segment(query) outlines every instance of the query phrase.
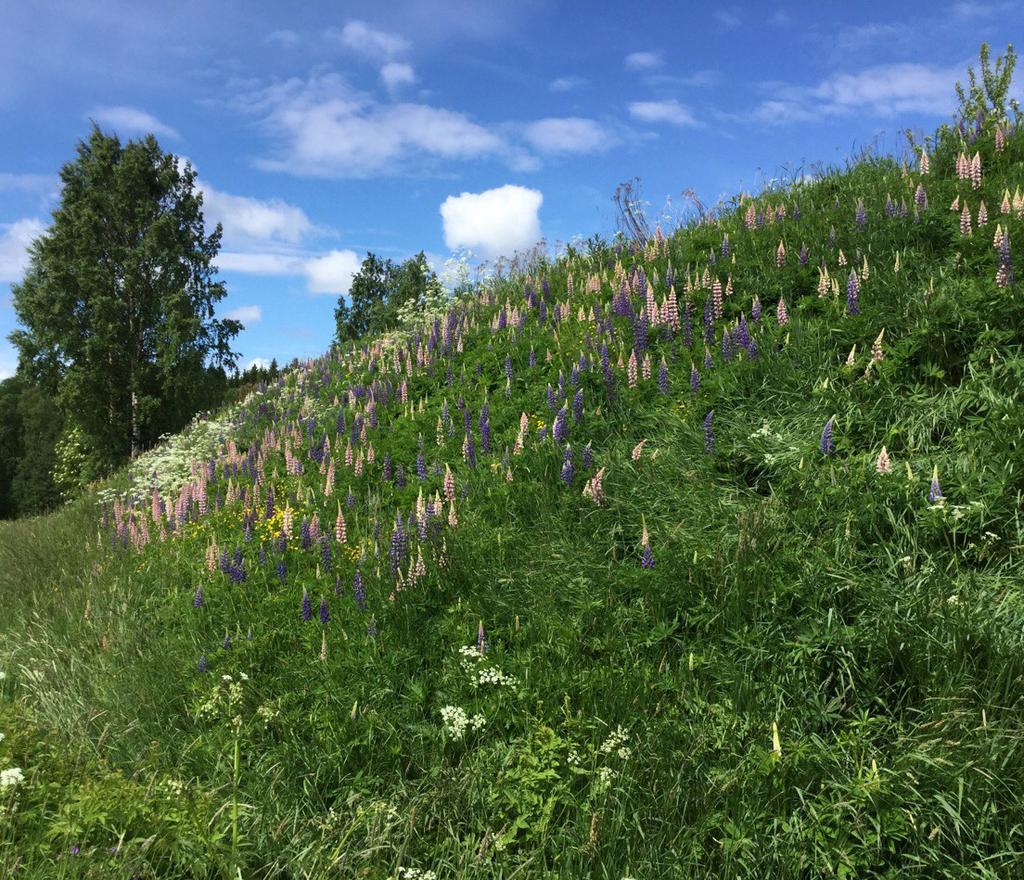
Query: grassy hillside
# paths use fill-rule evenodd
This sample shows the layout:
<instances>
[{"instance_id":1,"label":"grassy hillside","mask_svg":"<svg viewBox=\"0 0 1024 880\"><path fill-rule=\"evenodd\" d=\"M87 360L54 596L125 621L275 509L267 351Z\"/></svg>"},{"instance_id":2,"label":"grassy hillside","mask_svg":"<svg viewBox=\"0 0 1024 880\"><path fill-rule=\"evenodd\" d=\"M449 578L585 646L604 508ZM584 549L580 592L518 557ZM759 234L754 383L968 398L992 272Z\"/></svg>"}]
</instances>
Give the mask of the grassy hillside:
<instances>
[{"instance_id":1,"label":"grassy hillside","mask_svg":"<svg viewBox=\"0 0 1024 880\"><path fill-rule=\"evenodd\" d=\"M1024 597L1021 576L1023 305L1011 248L1024 239L1024 132L988 119L949 131L906 164L876 158L762 195L640 247L597 247L524 267L411 333L375 338L307 365L136 465L107 489L48 518L3 525L0 537L3 616L0 620L0 768L20 767L0 792L0 864L6 877L436 877L1006 877L1024 874Z\"/></svg>"}]
</instances>

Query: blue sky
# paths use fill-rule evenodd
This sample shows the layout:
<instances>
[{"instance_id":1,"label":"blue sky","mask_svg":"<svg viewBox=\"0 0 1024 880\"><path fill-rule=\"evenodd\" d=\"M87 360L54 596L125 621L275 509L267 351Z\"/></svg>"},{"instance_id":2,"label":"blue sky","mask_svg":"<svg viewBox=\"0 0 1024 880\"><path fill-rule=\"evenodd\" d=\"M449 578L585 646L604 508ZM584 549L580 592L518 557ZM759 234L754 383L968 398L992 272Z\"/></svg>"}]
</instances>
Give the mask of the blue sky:
<instances>
[{"instance_id":1,"label":"blue sky","mask_svg":"<svg viewBox=\"0 0 1024 880\"><path fill-rule=\"evenodd\" d=\"M692 186L705 203L844 159L866 145L894 151L905 127L930 131L956 107L953 87L986 39L997 52L1024 33L1024 9L1014 2L654 3L638 8L619 3L474 2L304 2L62 2L11 0L4 4L0 52L0 377L14 372L15 356L5 337L15 327L8 286L22 275L25 245L46 227L58 194L57 173L93 120L125 139L153 131L163 147L193 162L205 194L207 219L225 225L220 265L229 293L220 310L246 322L237 342L243 367L255 358L286 360L323 353L332 338L334 305L367 250L399 260L423 248L438 265L458 246L490 260L543 238L550 244L615 230L613 191L620 182L639 175L653 214Z\"/></svg>"}]
</instances>

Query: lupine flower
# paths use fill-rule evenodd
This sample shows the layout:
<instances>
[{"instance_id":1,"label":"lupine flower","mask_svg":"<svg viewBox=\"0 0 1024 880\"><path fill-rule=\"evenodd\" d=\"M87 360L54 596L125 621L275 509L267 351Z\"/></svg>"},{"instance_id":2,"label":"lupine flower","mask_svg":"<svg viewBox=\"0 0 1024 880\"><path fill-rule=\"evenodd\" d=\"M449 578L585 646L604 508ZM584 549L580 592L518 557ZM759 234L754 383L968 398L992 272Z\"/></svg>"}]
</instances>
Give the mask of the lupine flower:
<instances>
[{"instance_id":1,"label":"lupine flower","mask_svg":"<svg viewBox=\"0 0 1024 880\"><path fill-rule=\"evenodd\" d=\"M691 360L690 385L692 393L696 394L699 389L700 381L698 371Z\"/></svg>"},{"instance_id":2,"label":"lupine flower","mask_svg":"<svg viewBox=\"0 0 1024 880\"><path fill-rule=\"evenodd\" d=\"M753 320L760 322L762 315L761 304L758 296L755 295L751 308L751 312Z\"/></svg>"},{"instance_id":3,"label":"lupine flower","mask_svg":"<svg viewBox=\"0 0 1024 880\"><path fill-rule=\"evenodd\" d=\"M714 443L713 422L714 410L712 409L707 414L704 420L705 452L709 455L713 455L714 451Z\"/></svg>"},{"instance_id":4,"label":"lupine flower","mask_svg":"<svg viewBox=\"0 0 1024 880\"><path fill-rule=\"evenodd\" d=\"M855 214L855 221L857 226L862 229L866 226L867 218L867 211L862 199L858 199Z\"/></svg>"},{"instance_id":5,"label":"lupine flower","mask_svg":"<svg viewBox=\"0 0 1024 880\"><path fill-rule=\"evenodd\" d=\"M788 311L785 302L784 297L780 297L776 309L777 320L780 326L786 326L789 322Z\"/></svg>"},{"instance_id":6,"label":"lupine flower","mask_svg":"<svg viewBox=\"0 0 1024 880\"><path fill-rule=\"evenodd\" d=\"M565 452L563 464L561 471L561 479L566 486L571 486L574 478L575 471L572 458L571 447L567 446Z\"/></svg>"},{"instance_id":7,"label":"lupine flower","mask_svg":"<svg viewBox=\"0 0 1024 880\"><path fill-rule=\"evenodd\" d=\"M926 192L923 183L919 183L916 189L914 198L916 206L921 209L926 209L928 206L928 201Z\"/></svg>"},{"instance_id":8,"label":"lupine flower","mask_svg":"<svg viewBox=\"0 0 1024 880\"><path fill-rule=\"evenodd\" d=\"M661 394L667 396L669 393L669 378L667 365L663 355L658 370L658 387Z\"/></svg>"},{"instance_id":9,"label":"lupine flower","mask_svg":"<svg viewBox=\"0 0 1024 880\"><path fill-rule=\"evenodd\" d=\"M201 674L207 673L209 668L207 659L205 653L200 656L197 666L197 672Z\"/></svg>"},{"instance_id":10,"label":"lupine flower","mask_svg":"<svg viewBox=\"0 0 1024 880\"><path fill-rule=\"evenodd\" d=\"M885 446L883 446L876 460L875 467L876 472L880 474L886 474L891 473L892 469L891 461Z\"/></svg>"},{"instance_id":11,"label":"lupine flower","mask_svg":"<svg viewBox=\"0 0 1024 880\"><path fill-rule=\"evenodd\" d=\"M366 605L365 596L365 590L363 577L361 571L357 569L354 576L353 589L358 610L365 610Z\"/></svg>"},{"instance_id":12,"label":"lupine flower","mask_svg":"<svg viewBox=\"0 0 1024 880\"><path fill-rule=\"evenodd\" d=\"M723 328L722 341L721 345L723 360L726 362L730 362L732 355L732 347L730 335L727 328Z\"/></svg>"},{"instance_id":13,"label":"lupine flower","mask_svg":"<svg viewBox=\"0 0 1024 880\"><path fill-rule=\"evenodd\" d=\"M603 478L605 473L605 468L601 468L586 483L583 490L583 495L590 498L597 506L602 506L604 502Z\"/></svg>"},{"instance_id":14,"label":"lupine flower","mask_svg":"<svg viewBox=\"0 0 1024 880\"><path fill-rule=\"evenodd\" d=\"M859 302L859 280L855 271L851 270L847 283L847 306L849 315L860 315Z\"/></svg>"},{"instance_id":15,"label":"lupine flower","mask_svg":"<svg viewBox=\"0 0 1024 880\"><path fill-rule=\"evenodd\" d=\"M802 266L807 266L809 261L809 252L806 244L802 244L801 249L799 253L799 261Z\"/></svg>"},{"instance_id":16,"label":"lupine flower","mask_svg":"<svg viewBox=\"0 0 1024 880\"><path fill-rule=\"evenodd\" d=\"M729 238L727 233L725 233L721 244L720 253L723 258L727 258L730 253L730 247Z\"/></svg>"},{"instance_id":17,"label":"lupine flower","mask_svg":"<svg viewBox=\"0 0 1024 880\"><path fill-rule=\"evenodd\" d=\"M593 464L593 455L591 443L589 441L584 448L583 453L582 465L585 470L589 470Z\"/></svg>"},{"instance_id":18,"label":"lupine flower","mask_svg":"<svg viewBox=\"0 0 1024 880\"><path fill-rule=\"evenodd\" d=\"M648 441L643 439L635 445L631 452L631 459L635 462L639 460L645 446Z\"/></svg>"},{"instance_id":19,"label":"lupine flower","mask_svg":"<svg viewBox=\"0 0 1024 880\"><path fill-rule=\"evenodd\" d=\"M784 243L781 239L776 252L776 264L777 268L781 268L785 264L786 256L786 251Z\"/></svg>"},{"instance_id":20,"label":"lupine flower","mask_svg":"<svg viewBox=\"0 0 1024 880\"><path fill-rule=\"evenodd\" d=\"M967 236L972 234L972 224L971 213L965 199L960 218L960 234L963 236Z\"/></svg>"},{"instance_id":21,"label":"lupine flower","mask_svg":"<svg viewBox=\"0 0 1024 880\"><path fill-rule=\"evenodd\" d=\"M713 366L713 359L709 348L705 347L705 354L703 362L705 369L711 369Z\"/></svg>"},{"instance_id":22,"label":"lupine flower","mask_svg":"<svg viewBox=\"0 0 1024 880\"><path fill-rule=\"evenodd\" d=\"M645 569L654 569L655 563L653 553L650 546L648 533L645 521L644 520L641 541L642 546L641 561L641 567Z\"/></svg>"},{"instance_id":23,"label":"lupine flower","mask_svg":"<svg viewBox=\"0 0 1024 880\"><path fill-rule=\"evenodd\" d=\"M204 604L204 597L202 585L198 585L194 595L193 604L194 608L201 608Z\"/></svg>"},{"instance_id":24,"label":"lupine flower","mask_svg":"<svg viewBox=\"0 0 1024 880\"><path fill-rule=\"evenodd\" d=\"M928 499L930 503L935 504L941 502L944 497L940 485L936 465L933 469L933 472Z\"/></svg>"},{"instance_id":25,"label":"lupine flower","mask_svg":"<svg viewBox=\"0 0 1024 880\"><path fill-rule=\"evenodd\" d=\"M577 424L582 423L584 412L584 402L583 389L579 388L574 395L572 407L574 420Z\"/></svg>"},{"instance_id":26,"label":"lupine flower","mask_svg":"<svg viewBox=\"0 0 1024 880\"><path fill-rule=\"evenodd\" d=\"M230 633L226 631L224 639L222 643L222 648L226 650L230 650L232 646L231 638L230 637Z\"/></svg>"},{"instance_id":27,"label":"lupine flower","mask_svg":"<svg viewBox=\"0 0 1024 880\"><path fill-rule=\"evenodd\" d=\"M485 636L485 632L482 620L480 620L478 625L477 642L477 650L481 655L485 655L487 650L488 644Z\"/></svg>"},{"instance_id":28,"label":"lupine flower","mask_svg":"<svg viewBox=\"0 0 1024 880\"><path fill-rule=\"evenodd\" d=\"M303 621L307 622L311 620L313 615L312 607L310 598L306 589L304 587L301 603L301 617Z\"/></svg>"},{"instance_id":29,"label":"lupine flower","mask_svg":"<svg viewBox=\"0 0 1024 880\"><path fill-rule=\"evenodd\" d=\"M627 383L629 388L635 388L637 384L637 367L636 350L632 349L627 364Z\"/></svg>"},{"instance_id":30,"label":"lupine flower","mask_svg":"<svg viewBox=\"0 0 1024 880\"><path fill-rule=\"evenodd\" d=\"M278 563L276 569L277 575L281 583L285 582L287 572L287 568L286 564L283 560Z\"/></svg>"},{"instance_id":31,"label":"lupine flower","mask_svg":"<svg viewBox=\"0 0 1024 880\"><path fill-rule=\"evenodd\" d=\"M836 450L836 445L832 438L832 425L835 420L835 416L833 416L825 423L825 427L821 429L821 441L820 446L822 455L834 455Z\"/></svg>"},{"instance_id":32,"label":"lupine flower","mask_svg":"<svg viewBox=\"0 0 1024 880\"><path fill-rule=\"evenodd\" d=\"M321 624L326 625L330 620L330 615L328 603L326 598L322 596L319 607L319 617Z\"/></svg>"},{"instance_id":33,"label":"lupine flower","mask_svg":"<svg viewBox=\"0 0 1024 880\"><path fill-rule=\"evenodd\" d=\"M556 443L564 443L567 438L568 433L567 414L566 407L563 405L557 413L553 424L552 435Z\"/></svg>"}]
</instances>

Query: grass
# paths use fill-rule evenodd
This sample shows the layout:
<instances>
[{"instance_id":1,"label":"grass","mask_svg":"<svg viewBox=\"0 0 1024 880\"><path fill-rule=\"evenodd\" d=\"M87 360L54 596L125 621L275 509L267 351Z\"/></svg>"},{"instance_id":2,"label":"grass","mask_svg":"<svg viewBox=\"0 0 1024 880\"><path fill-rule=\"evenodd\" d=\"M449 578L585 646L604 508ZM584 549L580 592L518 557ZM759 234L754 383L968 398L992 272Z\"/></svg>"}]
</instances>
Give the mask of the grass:
<instances>
[{"instance_id":1,"label":"grass","mask_svg":"<svg viewBox=\"0 0 1024 880\"><path fill-rule=\"evenodd\" d=\"M969 147L948 131L923 174L889 159L865 159L810 182L760 194L755 212L785 207L787 216L747 230L746 203L703 225L693 224L647 253L601 245L520 267L440 320L432 366L416 366L432 332L396 335L323 357L233 411L209 486L209 510L160 540L147 489L122 473L110 491L140 494L136 508L152 539L140 551L117 541L108 496L86 498L49 517L2 525L0 551L0 766L22 767L25 782L4 790L0 861L6 877L1015 877L1024 848L1024 604L1021 603L1021 286L997 287L996 223L1024 241L1024 217L998 211L1004 192L1024 183L1024 132L1013 130L1001 153L991 123L970 149L985 169L980 191L955 175L956 155ZM693 346L682 329L649 328L652 375L629 388L625 369L636 331L630 318L576 320L580 309L608 312L618 267L652 278L659 303L671 266L681 309L693 301ZM448 508L419 537L406 521L408 556L393 535L396 509L404 520L454 472L458 526L447 525ZM704 270L731 283L705 368ZM315 513L330 537L340 499L347 542L330 539L330 571L317 541L302 549L299 524ZM565 444L538 437L565 401L575 474L568 488L561 479ZM744 315L758 354L722 358L722 332ZM948 205L985 199L990 223L966 237ZM344 451L357 413L367 421L360 476L344 464ZM245 581L205 565L208 545L243 558ZM915 217L885 216L886 197L909 204L923 181L930 206ZM333 496L310 453L325 437L337 472ZM582 355L583 421L573 419L571 371ZM851 269L861 270L859 315L849 315L845 287ZM606 468L602 506L580 494L597 467ZM260 503L246 533L246 503L230 493L252 491L260 468ZM462 402L470 415L476 467L463 457ZM453 706L484 725L458 732L441 710ZM817 266L823 259L839 292L819 298ZM295 512L286 550L276 549L282 508ZM492 453L481 451L480 407L488 403ZM530 414L522 455L502 455ZM834 417L835 454L820 450L823 425ZM871 345L884 327L883 359L869 367ZM713 416L714 455L705 454L705 414ZM391 572L391 547L402 555L403 589ZM407 573L420 550L426 572L413 585ZM609 345L611 394L600 364L601 343ZM365 609L352 592L357 569L365 580ZM654 568L640 566L646 524ZM670 393L657 388L658 364L665 358ZM265 519L267 487L274 485L276 518ZM287 476L285 444L304 466ZM784 294L790 318L781 326L774 310ZM869 218L863 230L854 222L858 198ZM874 467L883 444L893 473ZM173 506L178 489L161 482L162 497ZM427 477L416 475L420 435ZM928 500L934 471L944 497ZM370 388L376 399L376 428L366 405Z\"/></svg>"}]
</instances>

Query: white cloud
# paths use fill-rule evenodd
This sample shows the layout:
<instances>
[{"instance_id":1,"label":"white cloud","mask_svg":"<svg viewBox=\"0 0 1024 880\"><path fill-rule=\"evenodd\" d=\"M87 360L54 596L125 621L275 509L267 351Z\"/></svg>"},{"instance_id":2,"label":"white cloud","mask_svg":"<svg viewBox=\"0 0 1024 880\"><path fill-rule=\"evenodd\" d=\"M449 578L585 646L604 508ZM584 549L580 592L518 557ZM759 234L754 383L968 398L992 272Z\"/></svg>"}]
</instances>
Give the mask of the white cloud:
<instances>
[{"instance_id":1,"label":"white cloud","mask_svg":"<svg viewBox=\"0 0 1024 880\"><path fill-rule=\"evenodd\" d=\"M216 264L221 271L235 272L249 274L276 276L291 276L303 274L305 263L304 258L285 254L223 251L216 258Z\"/></svg>"},{"instance_id":2,"label":"white cloud","mask_svg":"<svg viewBox=\"0 0 1024 880\"><path fill-rule=\"evenodd\" d=\"M660 52L652 51L639 51L628 54L625 58L624 63L627 68L633 70L651 70L662 66L663 62L662 56Z\"/></svg>"},{"instance_id":3,"label":"white cloud","mask_svg":"<svg viewBox=\"0 0 1024 880\"><path fill-rule=\"evenodd\" d=\"M553 92L567 92L573 90L586 84L586 79L576 76L559 77L549 84L549 90Z\"/></svg>"},{"instance_id":4,"label":"white cloud","mask_svg":"<svg viewBox=\"0 0 1024 880\"><path fill-rule=\"evenodd\" d=\"M295 31L285 29L276 30L267 35L264 42L277 44L284 48L294 48L300 43L300 37Z\"/></svg>"},{"instance_id":5,"label":"white cloud","mask_svg":"<svg viewBox=\"0 0 1024 880\"><path fill-rule=\"evenodd\" d=\"M329 34L340 40L347 48L369 60L390 59L407 51L410 47L409 41L397 34L375 29L362 20L352 20L339 32L333 31Z\"/></svg>"},{"instance_id":6,"label":"white cloud","mask_svg":"<svg viewBox=\"0 0 1024 880\"><path fill-rule=\"evenodd\" d=\"M474 158L509 155L509 147L501 137L461 113L418 103L381 104L351 89L338 74L325 74L306 81L293 79L242 98L241 105L265 116L265 126L281 141L276 156L257 160L259 168L315 177L362 177L405 170L410 162L427 158Z\"/></svg>"},{"instance_id":7,"label":"white cloud","mask_svg":"<svg viewBox=\"0 0 1024 880\"><path fill-rule=\"evenodd\" d=\"M53 194L58 190L59 182L57 177L47 175L28 173L20 173L0 172L0 192L19 192L29 194L43 194L48 195Z\"/></svg>"},{"instance_id":8,"label":"white cloud","mask_svg":"<svg viewBox=\"0 0 1024 880\"><path fill-rule=\"evenodd\" d=\"M725 10L717 10L714 14L716 21L723 27L727 29L733 29L737 27L741 24L741 18L735 11Z\"/></svg>"},{"instance_id":9,"label":"white cloud","mask_svg":"<svg viewBox=\"0 0 1024 880\"><path fill-rule=\"evenodd\" d=\"M254 357L249 360L243 369L244 371L254 367L261 369L269 369L271 365L271 360L261 357Z\"/></svg>"},{"instance_id":10,"label":"white cloud","mask_svg":"<svg viewBox=\"0 0 1024 880\"><path fill-rule=\"evenodd\" d=\"M261 320L262 316L262 308L258 305L248 305L234 308L226 313L224 317L228 319L240 321L246 326Z\"/></svg>"},{"instance_id":11,"label":"white cloud","mask_svg":"<svg viewBox=\"0 0 1024 880\"><path fill-rule=\"evenodd\" d=\"M317 229L302 209L277 198L265 200L225 193L204 182L199 183L204 199L204 212L211 223L219 222L223 224L226 239L230 242L237 240L274 241L295 244Z\"/></svg>"},{"instance_id":12,"label":"white cloud","mask_svg":"<svg viewBox=\"0 0 1024 880\"><path fill-rule=\"evenodd\" d=\"M35 218L24 218L9 224L0 224L0 282L16 282L21 280L28 263L27 249L34 239L44 232L45 226L42 221Z\"/></svg>"},{"instance_id":13,"label":"white cloud","mask_svg":"<svg viewBox=\"0 0 1024 880\"><path fill-rule=\"evenodd\" d=\"M152 115L140 109L128 106L105 106L96 108L89 116L97 122L113 128L119 133L144 135L151 133L157 136L165 136L174 139L180 139L180 134L173 128L163 123Z\"/></svg>"},{"instance_id":14,"label":"white cloud","mask_svg":"<svg viewBox=\"0 0 1024 880\"><path fill-rule=\"evenodd\" d=\"M327 254L307 261L305 266L308 288L312 293L325 294L347 294L353 277L360 270L361 260L353 250L333 250Z\"/></svg>"},{"instance_id":15,"label":"white cloud","mask_svg":"<svg viewBox=\"0 0 1024 880\"><path fill-rule=\"evenodd\" d=\"M872 66L856 73L838 73L814 86L796 86L783 83L768 83L763 86L771 92L771 97L764 100L749 115L756 120L769 123L810 122L826 117L857 113L885 117L893 117L913 113L942 116L950 112L954 103L952 84L961 76L961 68L940 68L914 63L897 63Z\"/></svg>"},{"instance_id":16,"label":"white cloud","mask_svg":"<svg viewBox=\"0 0 1024 880\"><path fill-rule=\"evenodd\" d=\"M675 99L658 101L640 101L630 103L629 108L630 115L634 118L644 122L653 123L667 123L679 126L694 126L698 124L688 109L682 105Z\"/></svg>"},{"instance_id":17,"label":"white cloud","mask_svg":"<svg viewBox=\"0 0 1024 880\"><path fill-rule=\"evenodd\" d=\"M514 185L507 185L479 193L462 192L459 196L449 196L440 207L444 230L445 243L450 248L466 247L486 259L513 255L515 251L528 249L541 238L539 211L544 197L540 191Z\"/></svg>"},{"instance_id":18,"label":"white cloud","mask_svg":"<svg viewBox=\"0 0 1024 880\"><path fill-rule=\"evenodd\" d=\"M388 91L395 91L401 86L414 84L416 80L415 71L411 65L400 62L389 62L381 67L380 72L381 79Z\"/></svg>"},{"instance_id":19,"label":"white cloud","mask_svg":"<svg viewBox=\"0 0 1024 880\"><path fill-rule=\"evenodd\" d=\"M605 149L610 143L610 135L593 119L574 117L544 119L528 124L525 129L525 137L534 148L542 152L553 153L591 153Z\"/></svg>"}]
</instances>

